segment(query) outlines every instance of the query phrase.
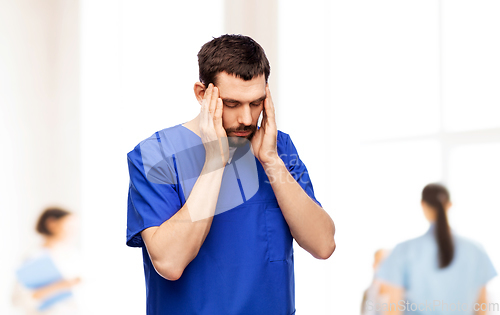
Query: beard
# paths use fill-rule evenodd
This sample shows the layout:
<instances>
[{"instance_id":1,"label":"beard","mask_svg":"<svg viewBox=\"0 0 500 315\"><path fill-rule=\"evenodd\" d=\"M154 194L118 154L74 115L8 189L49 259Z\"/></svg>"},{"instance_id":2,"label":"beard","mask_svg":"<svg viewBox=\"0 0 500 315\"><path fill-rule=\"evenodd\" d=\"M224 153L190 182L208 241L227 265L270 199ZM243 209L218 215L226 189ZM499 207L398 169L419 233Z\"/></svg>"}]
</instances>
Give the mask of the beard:
<instances>
[{"instance_id":1,"label":"beard","mask_svg":"<svg viewBox=\"0 0 500 315\"><path fill-rule=\"evenodd\" d=\"M256 132L257 128L255 125L245 126L244 125L236 128L229 128L225 129L226 133L228 137L228 142L229 146L234 147L240 147L251 141ZM232 135L233 133L238 132L247 132L250 131L250 133L246 136L240 136Z\"/></svg>"}]
</instances>

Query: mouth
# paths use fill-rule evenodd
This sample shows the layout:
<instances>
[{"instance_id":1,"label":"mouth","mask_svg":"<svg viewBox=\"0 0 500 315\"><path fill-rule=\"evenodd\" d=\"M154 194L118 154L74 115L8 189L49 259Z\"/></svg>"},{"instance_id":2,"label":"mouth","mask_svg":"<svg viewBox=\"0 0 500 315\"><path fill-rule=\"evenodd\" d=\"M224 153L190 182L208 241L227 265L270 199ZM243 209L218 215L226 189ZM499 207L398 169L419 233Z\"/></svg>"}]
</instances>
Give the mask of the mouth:
<instances>
[{"instance_id":1,"label":"mouth","mask_svg":"<svg viewBox=\"0 0 500 315\"><path fill-rule=\"evenodd\" d=\"M240 137L245 137L249 135L250 135L251 131L246 131L242 132L234 132L234 135Z\"/></svg>"}]
</instances>

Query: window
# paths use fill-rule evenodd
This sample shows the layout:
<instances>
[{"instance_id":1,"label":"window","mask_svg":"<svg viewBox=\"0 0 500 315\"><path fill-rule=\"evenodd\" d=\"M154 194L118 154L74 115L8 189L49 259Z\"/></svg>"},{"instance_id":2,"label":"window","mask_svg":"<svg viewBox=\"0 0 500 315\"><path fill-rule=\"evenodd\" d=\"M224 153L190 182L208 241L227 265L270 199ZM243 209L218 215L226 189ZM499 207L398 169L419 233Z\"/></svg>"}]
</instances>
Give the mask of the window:
<instances>
[{"instance_id":1,"label":"window","mask_svg":"<svg viewBox=\"0 0 500 315\"><path fill-rule=\"evenodd\" d=\"M335 258L320 265L296 253L297 309L313 310L317 313L353 313L353 305L359 305L363 291L371 282L373 253L381 247L389 248L406 239L421 235L427 230L427 224L420 207L421 190L427 183L441 181L449 186L454 203L450 218L454 229L484 245L496 266L500 271L500 252L493 242L498 238L494 218L500 210L498 199L499 178L498 169L500 138L500 44L500 5L499 1L445 0L406 1L384 0L328 1L310 1L307 6L298 1L280 1L279 22L280 50L280 102L277 106L278 126L292 136L300 154L310 171L318 199L331 214L337 226L337 249ZM492 301L500 297L499 283L493 282L490 288ZM316 297L309 293L312 286L320 288L328 298ZM355 269L356 277L344 271Z\"/></svg>"}]
</instances>

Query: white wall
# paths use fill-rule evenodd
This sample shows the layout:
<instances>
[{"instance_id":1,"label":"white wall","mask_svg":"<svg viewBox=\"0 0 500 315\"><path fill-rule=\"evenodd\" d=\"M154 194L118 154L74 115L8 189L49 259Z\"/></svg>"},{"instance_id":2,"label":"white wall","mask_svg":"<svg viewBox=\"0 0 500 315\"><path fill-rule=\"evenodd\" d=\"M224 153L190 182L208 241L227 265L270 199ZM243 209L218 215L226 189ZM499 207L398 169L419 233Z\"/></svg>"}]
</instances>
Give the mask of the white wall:
<instances>
[{"instance_id":1,"label":"white wall","mask_svg":"<svg viewBox=\"0 0 500 315\"><path fill-rule=\"evenodd\" d=\"M125 246L127 196L129 180L126 155L142 140L161 129L185 122L195 117L199 111L199 105L194 97L193 86L198 79L197 54L202 44L222 33L223 13L221 1L212 1L207 8L205 1L186 2L101 0L81 2L82 108L81 112L83 195L83 247L86 260L86 291L85 300L93 302L85 305L84 314L95 314L97 308L100 314L145 314L145 286L141 250Z\"/></svg>"},{"instance_id":2,"label":"white wall","mask_svg":"<svg viewBox=\"0 0 500 315\"><path fill-rule=\"evenodd\" d=\"M18 1L0 0L0 144L0 164L3 168L0 178L0 238L5 240L0 265L0 314L11 314L10 303L10 294L15 269L23 254L39 241L34 232L34 223L41 210L48 205L60 205L78 213L80 206L79 177L79 131L78 108L79 103L78 68L78 1L50 0L46 1L22 0Z\"/></svg>"},{"instance_id":3,"label":"white wall","mask_svg":"<svg viewBox=\"0 0 500 315\"><path fill-rule=\"evenodd\" d=\"M318 199L332 215L337 227L337 250L325 264L314 261L303 251L296 251L296 310L320 314L358 314L363 291L371 282L373 254L378 248L390 248L399 242L423 234L428 227L419 207L421 190L428 182L443 181L449 186L455 205L449 216L455 231L484 244L498 271L500 267L498 246L493 245L500 236L496 224L498 216L498 164L500 136L500 100L498 91L500 43L492 39L500 36L499 19L500 7L497 1L441 1L435 0L413 1L384 0L328 1L302 1L279 1L279 27L280 97L278 125L291 134L302 158L308 166ZM492 301L500 299L498 278L488 285Z\"/></svg>"},{"instance_id":4,"label":"white wall","mask_svg":"<svg viewBox=\"0 0 500 315\"><path fill-rule=\"evenodd\" d=\"M231 34L241 34L249 36L259 43L265 50L266 54L271 66L271 73L268 82L272 92L274 102L278 105L280 97L277 85L279 81L280 73L278 58L279 58L278 35L278 0L254 0L250 1L244 0L224 0L224 33Z\"/></svg>"},{"instance_id":5,"label":"white wall","mask_svg":"<svg viewBox=\"0 0 500 315\"><path fill-rule=\"evenodd\" d=\"M0 237L7 241L0 262L0 314L11 314L9 296L15 267L23 251L36 243L32 225L42 207L55 203L82 213L82 242L86 269L83 276L86 302L84 314L124 313L145 314L145 294L141 251L125 247L127 180L126 154L140 141L157 130L190 120L199 110L191 88L198 79L196 54L203 43L223 33L246 33L256 37L270 55L272 69L271 84L276 101L278 128L290 134L309 170L317 197L336 222L338 249L328 261L317 261L296 245L296 311L314 314L356 314L363 291L370 281L372 254L378 247L390 247L401 240L418 235L427 228L418 208L420 189L429 181L446 180L456 203L450 219L458 231L483 243L500 271L495 215L500 210L496 192L500 186L498 165L500 136L498 121L499 44L491 38L498 38L498 2L492 0L356 1L266 1L245 2L239 1L192 2L95 0L78 1L64 0L0 0L0 165L5 166L0 180ZM498 302L500 295L498 279L489 286L493 301ZM261 6L267 8L266 14L259 14Z\"/></svg>"}]
</instances>

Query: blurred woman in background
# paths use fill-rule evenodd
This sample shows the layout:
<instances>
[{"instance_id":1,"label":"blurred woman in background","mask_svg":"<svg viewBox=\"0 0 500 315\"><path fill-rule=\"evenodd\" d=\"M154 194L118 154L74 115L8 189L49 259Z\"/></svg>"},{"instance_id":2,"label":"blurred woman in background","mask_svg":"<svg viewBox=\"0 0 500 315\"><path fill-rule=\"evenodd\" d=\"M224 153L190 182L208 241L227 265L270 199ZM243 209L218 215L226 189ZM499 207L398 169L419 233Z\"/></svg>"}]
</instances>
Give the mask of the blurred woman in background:
<instances>
[{"instance_id":1,"label":"blurred woman in background","mask_svg":"<svg viewBox=\"0 0 500 315\"><path fill-rule=\"evenodd\" d=\"M80 283L79 270L79 260L72 241L76 229L73 216L69 211L58 208L49 208L42 213L37 221L36 230L42 237L42 244L25 258L23 265L17 270L17 281L13 294L13 304L24 314L34 315L38 314L51 315L69 315L78 314L78 309L73 289Z\"/></svg>"},{"instance_id":2,"label":"blurred woman in background","mask_svg":"<svg viewBox=\"0 0 500 315\"><path fill-rule=\"evenodd\" d=\"M430 227L426 234L417 238L398 244L387 258L381 265L377 273L377 278L384 282L384 287L389 296L389 304L385 306L386 314L401 314L405 313L418 314L486 314L487 304L486 283L496 275L493 265L483 248L479 245L454 233L448 223L447 213L452 204L448 190L441 184L429 184L423 190L421 203L424 215L430 223Z\"/></svg>"}]
</instances>

